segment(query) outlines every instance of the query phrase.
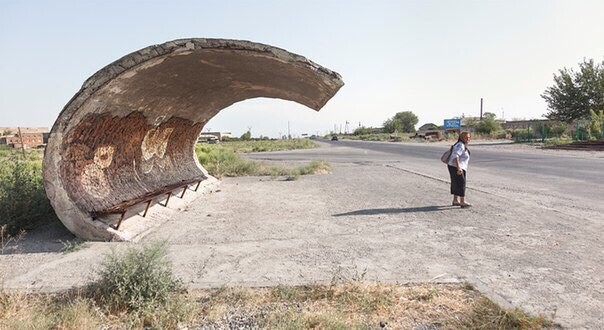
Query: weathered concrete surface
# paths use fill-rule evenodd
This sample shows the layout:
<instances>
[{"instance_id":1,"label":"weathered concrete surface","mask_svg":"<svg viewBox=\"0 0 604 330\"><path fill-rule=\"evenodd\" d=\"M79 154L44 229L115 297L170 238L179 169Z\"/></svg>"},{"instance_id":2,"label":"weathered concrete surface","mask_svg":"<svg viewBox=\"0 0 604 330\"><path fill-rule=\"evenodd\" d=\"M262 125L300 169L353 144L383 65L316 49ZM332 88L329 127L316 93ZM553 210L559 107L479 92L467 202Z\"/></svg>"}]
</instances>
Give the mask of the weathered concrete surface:
<instances>
[{"instance_id":1,"label":"weathered concrete surface","mask_svg":"<svg viewBox=\"0 0 604 330\"><path fill-rule=\"evenodd\" d=\"M204 125L221 110L239 101L259 97L279 98L300 103L318 111L344 85L339 75L304 58L275 47L244 41L213 39L183 39L148 47L128 55L102 69L86 81L81 89L63 109L52 129L44 160L43 176L47 194L58 216L68 229L81 238L91 240L127 240L133 238L110 227L120 216L91 216L140 199L172 185L194 179L203 180L204 184L215 182L199 164L194 153L194 145Z\"/></svg>"}]
</instances>

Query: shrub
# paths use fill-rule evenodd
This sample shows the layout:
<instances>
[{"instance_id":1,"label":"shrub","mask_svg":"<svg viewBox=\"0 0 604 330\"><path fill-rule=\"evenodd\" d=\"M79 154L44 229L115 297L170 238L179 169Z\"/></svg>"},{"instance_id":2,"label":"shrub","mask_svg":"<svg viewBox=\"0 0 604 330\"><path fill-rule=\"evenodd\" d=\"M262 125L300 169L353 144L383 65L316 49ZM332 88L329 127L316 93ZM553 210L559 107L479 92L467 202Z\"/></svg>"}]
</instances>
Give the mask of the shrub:
<instances>
[{"instance_id":1,"label":"shrub","mask_svg":"<svg viewBox=\"0 0 604 330\"><path fill-rule=\"evenodd\" d=\"M291 171L290 175L298 176L303 175L316 174L327 173L331 171L331 166L327 163L323 161L319 161L315 160L308 164L296 168Z\"/></svg>"},{"instance_id":2,"label":"shrub","mask_svg":"<svg viewBox=\"0 0 604 330\"><path fill-rule=\"evenodd\" d=\"M166 243L154 243L139 250L131 249L122 254L113 253L106 257L102 268L99 273L101 279L84 290L76 289L56 294L29 294L17 291L5 291L0 286L0 329L180 329L191 323L195 316L193 302L184 295L184 285L174 277L166 259Z\"/></svg>"},{"instance_id":3,"label":"shrub","mask_svg":"<svg viewBox=\"0 0 604 330\"><path fill-rule=\"evenodd\" d=\"M494 132L494 135L496 139L505 139L509 137L507 136L511 136L511 134L504 130L501 130Z\"/></svg>"},{"instance_id":4,"label":"shrub","mask_svg":"<svg viewBox=\"0 0 604 330\"><path fill-rule=\"evenodd\" d=\"M560 137L565 133L568 128L568 124L564 122L558 122L560 123L551 124L549 125L549 129L550 133L557 137Z\"/></svg>"},{"instance_id":5,"label":"shrub","mask_svg":"<svg viewBox=\"0 0 604 330\"><path fill-rule=\"evenodd\" d=\"M371 134L371 132L372 130L363 126L356 128L353 133L353 135L366 135Z\"/></svg>"},{"instance_id":6,"label":"shrub","mask_svg":"<svg viewBox=\"0 0 604 330\"><path fill-rule=\"evenodd\" d=\"M254 175L257 171L258 163L247 159L242 158L231 150L225 148L221 146L216 147L210 146L197 147L198 157L200 162L210 174L218 177L233 176Z\"/></svg>"},{"instance_id":7,"label":"shrub","mask_svg":"<svg viewBox=\"0 0 604 330\"><path fill-rule=\"evenodd\" d=\"M41 168L41 161L24 161L11 159L9 160L3 160L0 164L0 226L6 225L8 229L8 234L13 234L21 230L26 230L31 229L43 223L48 223L57 219L55 214L46 196L42 181Z\"/></svg>"},{"instance_id":8,"label":"shrub","mask_svg":"<svg viewBox=\"0 0 604 330\"><path fill-rule=\"evenodd\" d=\"M184 286L181 281L175 278L172 272L170 263L166 259L166 243L162 242L145 246L139 250L131 248L122 254L113 252L105 258L99 273L100 279L96 287L102 304L113 311L123 310L144 313L149 312L167 306L172 300L173 296L185 292Z\"/></svg>"},{"instance_id":9,"label":"shrub","mask_svg":"<svg viewBox=\"0 0 604 330\"><path fill-rule=\"evenodd\" d=\"M494 119L490 118L486 118L479 122L476 127L476 132L486 134L490 134L493 132L501 130L501 124Z\"/></svg>"},{"instance_id":10,"label":"shrub","mask_svg":"<svg viewBox=\"0 0 604 330\"><path fill-rule=\"evenodd\" d=\"M457 141L459 138L459 134L456 132L450 132L446 134L446 139L450 141L451 140Z\"/></svg>"},{"instance_id":11,"label":"shrub","mask_svg":"<svg viewBox=\"0 0 604 330\"><path fill-rule=\"evenodd\" d=\"M528 137L532 137L533 133L531 130L530 132L526 129L516 129L512 131L512 138L516 141L526 141L530 138Z\"/></svg>"}]
</instances>

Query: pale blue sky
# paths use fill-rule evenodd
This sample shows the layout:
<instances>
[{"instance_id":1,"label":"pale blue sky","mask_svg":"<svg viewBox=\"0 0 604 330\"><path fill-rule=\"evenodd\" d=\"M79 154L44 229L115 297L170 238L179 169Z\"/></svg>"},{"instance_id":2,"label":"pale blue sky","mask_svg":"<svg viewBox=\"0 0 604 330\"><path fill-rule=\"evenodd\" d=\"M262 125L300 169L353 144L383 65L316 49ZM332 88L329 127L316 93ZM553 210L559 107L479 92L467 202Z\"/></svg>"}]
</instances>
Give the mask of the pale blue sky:
<instances>
[{"instance_id":1,"label":"pale blue sky","mask_svg":"<svg viewBox=\"0 0 604 330\"><path fill-rule=\"evenodd\" d=\"M485 110L507 118L538 118L547 111L540 94L552 83L552 74L562 67L573 67L584 58L604 59L604 0L536 1L166 1L22 1L0 0L0 126L51 126L63 107L78 90L85 79L104 66L126 54L149 45L185 37L204 37L242 39L274 45L304 56L341 74L346 84L320 113L291 102L267 99L247 100L223 111L206 126L214 130L231 131L238 136L250 127L254 136L284 134L290 120L292 134L323 134L348 120L353 128L360 123L366 126L377 126L398 111L412 111L418 115L420 123L433 122L441 124L443 119L463 114L478 115L480 98L485 98Z\"/></svg>"}]
</instances>

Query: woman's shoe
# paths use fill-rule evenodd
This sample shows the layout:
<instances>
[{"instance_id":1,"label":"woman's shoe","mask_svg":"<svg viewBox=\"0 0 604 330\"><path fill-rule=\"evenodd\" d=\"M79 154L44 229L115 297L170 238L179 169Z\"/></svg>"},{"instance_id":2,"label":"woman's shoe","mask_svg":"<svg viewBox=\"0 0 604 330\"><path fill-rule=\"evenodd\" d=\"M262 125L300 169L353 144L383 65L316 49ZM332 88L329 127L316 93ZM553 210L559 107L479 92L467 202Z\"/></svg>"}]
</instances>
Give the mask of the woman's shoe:
<instances>
[{"instance_id":1,"label":"woman's shoe","mask_svg":"<svg viewBox=\"0 0 604 330\"><path fill-rule=\"evenodd\" d=\"M458 204L462 207L460 208L467 208L472 207L472 204L465 202L463 203Z\"/></svg>"},{"instance_id":2,"label":"woman's shoe","mask_svg":"<svg viewBox=\"0 0 604 330\"><path fill-rule=\"evenodd\" d=\"M461 206L461 203L457 202L452 202L452 206Z\"/></svg>"}]
</instances>

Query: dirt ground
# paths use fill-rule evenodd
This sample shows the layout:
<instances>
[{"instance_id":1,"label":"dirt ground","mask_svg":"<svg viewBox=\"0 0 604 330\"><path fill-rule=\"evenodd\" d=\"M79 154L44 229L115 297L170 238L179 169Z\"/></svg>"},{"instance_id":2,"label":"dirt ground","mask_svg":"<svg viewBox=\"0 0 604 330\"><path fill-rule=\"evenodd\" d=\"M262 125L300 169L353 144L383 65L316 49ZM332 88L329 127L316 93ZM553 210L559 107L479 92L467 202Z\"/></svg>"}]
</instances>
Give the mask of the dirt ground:
<instances>
[{"instance_id":1,"label":"dirt ground","mask_svg":"<svg viewBox=\"0 0 604 330\"><path fill-rule=\"evenodd\" d=\"M521 307L531 313L548 315L567 328L600 328L604 322L604 223L601 215L604 207L586 201L564 202L564 196L526 183L526 178L520 177L502 181L497 174L475 169L470 178L469 197L475 206L469 209L451 208L446 173L437 161L427 164L417 159L405 159L400 156L326 144L323 148L261 156L272 161L297 164L306 159L324 159L332 164L333 174L305 176L295 181L254 177L226 178L215 192L202 196L145 237L142 242L166 240L170 243L170 256L176 273L191 289L227 286L265 286L318 283L328 283L335 278L357 278L362 275L364 280L391 283L434 282L470 282L479 290L504 306ZM77 252L62 253L65 242L74 238L59 225L32 233L0 256L1 280L5 288L54 292L91 282L104 254L125 248L133 243L87 243ZM599 154L554 150L543 151L528 147L511 145L485 145L476 144L473 150L497 148L504 152L567 152L569 157L602 158Z\"/></svg>"}]
</instances>

